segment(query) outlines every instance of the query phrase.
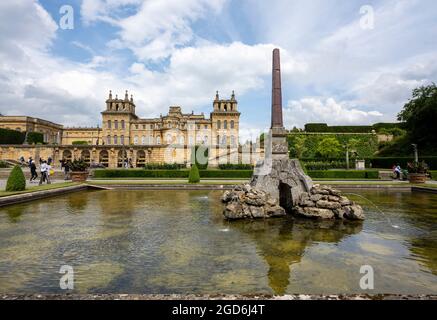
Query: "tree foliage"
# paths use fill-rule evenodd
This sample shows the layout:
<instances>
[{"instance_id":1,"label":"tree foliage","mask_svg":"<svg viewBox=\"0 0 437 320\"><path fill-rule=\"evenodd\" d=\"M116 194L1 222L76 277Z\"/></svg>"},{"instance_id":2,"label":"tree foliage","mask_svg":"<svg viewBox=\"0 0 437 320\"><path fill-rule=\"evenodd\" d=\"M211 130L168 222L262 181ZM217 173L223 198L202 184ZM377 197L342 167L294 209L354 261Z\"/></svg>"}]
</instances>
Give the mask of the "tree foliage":
<instances>
[{"instance_id":1,"label":"tree foliage","mask_svg":"<svg viewBox=\"0 0 437 320\"><path fill-rule=\"evenodd\" d=\"M404 122L410 142L419 144L419 147L437 149L437 87L435 83L428 86L422 86L413 90L412 97L405 105L402 111L398 115L398 120Z\"/></svg>"},{"instance_id":2,"label":"tree foliage","mask_svg":"<svg viewBox=\"0 0 437 320\"><path fill-rule=\"evenodd\" d=\"M200 181L200 177L198 168L196 164L194 163L191 168L190 172L189 173L188 182L191 183L199 183Z\"/></svg>"},{"instance_id":3,"label":"tree foliage","mask_svg":"<svg viewBox=\"0 0 437 320\"><path fill-rule=\"evenodd\" d=\"M322 158L331 158L338 157L340 153L341 149L341 147L340 143L336 138L332 137L326 137L319 141L319 142L316 149L316 153Z\"/></svg>"}]
</instances>

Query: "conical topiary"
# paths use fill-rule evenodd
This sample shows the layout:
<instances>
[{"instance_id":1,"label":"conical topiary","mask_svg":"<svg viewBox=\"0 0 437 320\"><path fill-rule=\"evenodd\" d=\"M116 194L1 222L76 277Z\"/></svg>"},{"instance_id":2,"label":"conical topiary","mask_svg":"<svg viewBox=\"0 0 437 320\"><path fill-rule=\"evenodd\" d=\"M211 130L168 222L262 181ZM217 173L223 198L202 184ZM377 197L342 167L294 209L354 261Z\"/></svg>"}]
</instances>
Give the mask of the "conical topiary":
<instances>
[{"instance_id":1,"label":"conical topiary","mask_svg":"<svg viewBox=\"0 0 437 320\"><path fill-rule=\"evenodd\" d=\"M5 191L21 191L25 190L26 186L26 184L25 177L21 168L18 164L12 170L8 178Z\"/></svg>"},{"instance_id":2,"label":"conical topiary","mask_svg":"<svg viewBox=\"0 0 437 320\"><path fill-rule=\"evenodd\" d=\"M193 164L189 173L189 177L188 182L191 183L198 183L200 182L200 178L199 171L196 164Z\"/></svg>"}]
</instances>

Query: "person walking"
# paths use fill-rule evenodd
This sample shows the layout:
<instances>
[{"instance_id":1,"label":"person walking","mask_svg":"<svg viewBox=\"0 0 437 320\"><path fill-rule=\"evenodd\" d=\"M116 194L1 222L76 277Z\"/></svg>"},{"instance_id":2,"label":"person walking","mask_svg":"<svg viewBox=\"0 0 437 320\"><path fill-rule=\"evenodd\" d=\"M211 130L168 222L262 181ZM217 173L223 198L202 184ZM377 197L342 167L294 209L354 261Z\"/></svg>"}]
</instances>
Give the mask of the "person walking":
<instances>
[{"instance_id":1,"label":"person walking","mask_svg":"<svg viewBox=\"0 0 437 320\"><path fill-rule=\"evenodd\" d=\"M396 179L401 180L401 168L399 164L398 163L394 170L396 175Z\"/></svg>"},{"instance_id":2,"label":"person walking","mask_svg":"<svg viewBox=\"0 0 437 320\"><path fill-rule=\"evenodd\" d=\"M64 180L69 180L70 178L70 161L68 161L64 163Z\"/></svg>"},{"instance_id":3,"label":"person walking","mask_svg":"<svg viewBox=\"0 0 437 320\"><path fill-rule=\"evenodd\" d=\"M34 161L30 161L30 167L31 175L30 182L34 181L38 178L36 165Z\"/></svg>"},{"instance_id":4,"label":"person walking","mask_svg":"<svg viewBox=\"0 0 437 320\"><path fill-rule=\"evenodd\" d=\"M54 172L51 166L51 160L49 164L49 162L47 162L47 167L46 176L47 184L51 184L51 180L50 176L54 174Z\"/></svg>"},{"instance_id":5,"label":"person walking","mask_svg":"<svg viewBox=\"0 0 437 320\"><path fill-rule=\"evenodd\" d=\"M39 185L42 185L47 179L47 163L44 159L43 161L42 159L40 169L41 176L40 180Z\"/></svg>"}]
</instances>

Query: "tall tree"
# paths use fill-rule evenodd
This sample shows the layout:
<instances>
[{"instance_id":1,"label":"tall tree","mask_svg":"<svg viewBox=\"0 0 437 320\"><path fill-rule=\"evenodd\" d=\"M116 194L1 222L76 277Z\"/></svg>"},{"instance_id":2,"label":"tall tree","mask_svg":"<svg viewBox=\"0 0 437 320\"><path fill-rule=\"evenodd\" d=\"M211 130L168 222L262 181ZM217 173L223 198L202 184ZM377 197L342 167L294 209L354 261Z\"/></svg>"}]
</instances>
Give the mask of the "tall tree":
<instances>
[{"instance_id":1,"label":"tall tree","mask_svg":"<svg viewBox=\"0 0 437 320\"><path fill-rule=\"evenodd\" d=\"M402 110L398 115L398 120L404 122L410 142L419 144L419 146L427 148L437 149L437 87L435 83L427 86L422 86L413 90L412 97Z\"/></svg>"},{"instance_id":2,"label":"tall tree","mask_svg":"<svg viewBox=\"0 0 437 320\"><path fill-rule=\"evenodd\" d=\"M316 153L323 158L333 158L338 157L341 150L341 145L339 141L336 138L332 137L326 137L322 139L321 139L317 145L316 149Z\"/></svg>"}]
</instances>

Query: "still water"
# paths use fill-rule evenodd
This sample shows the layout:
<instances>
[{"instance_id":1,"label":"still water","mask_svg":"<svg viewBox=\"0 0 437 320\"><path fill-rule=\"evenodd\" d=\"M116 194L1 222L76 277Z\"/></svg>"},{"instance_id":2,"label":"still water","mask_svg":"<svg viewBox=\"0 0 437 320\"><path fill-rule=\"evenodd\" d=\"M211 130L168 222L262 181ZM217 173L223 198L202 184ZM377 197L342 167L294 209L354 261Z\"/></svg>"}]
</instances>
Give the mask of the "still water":
<instances>
[{"instance_id":1,"label":"still water","mask_svg":"<svg viewBox=\"0 0 437 320\"><path fill-rule=\"evenodd\" d=\"M371 265L374 270L374 290L369 293L437 293L437 195L402 192L374 191L359 191L359 195L369 199L372 203L357 196L349 196L365 207L367 219L364 223L321 222L293 219L289 217L269 220L228 222L223 220L221 212L220 191L158 191L111 190L107 191L87 191L0 209L0 293L63 293L59 286L61 265L71 265L74 271L74 291L78 293L204 293L276 294L297 293L363 293L359 286L361 265Z\"/></svg>"}]
</instances>

